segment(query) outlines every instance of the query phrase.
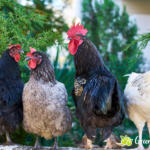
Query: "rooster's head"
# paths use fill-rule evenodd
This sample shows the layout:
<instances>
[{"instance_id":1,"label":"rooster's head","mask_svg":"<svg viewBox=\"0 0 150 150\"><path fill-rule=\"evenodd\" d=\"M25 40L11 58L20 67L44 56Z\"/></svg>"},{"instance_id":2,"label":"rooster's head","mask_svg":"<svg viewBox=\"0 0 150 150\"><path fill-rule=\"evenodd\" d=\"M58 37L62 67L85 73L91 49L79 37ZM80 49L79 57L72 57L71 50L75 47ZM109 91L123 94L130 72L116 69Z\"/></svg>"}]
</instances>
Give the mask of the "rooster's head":
<instances>
[{"instance_id":1,"label":"rooster's head","mask_svg":"<svg viewBox=\"0 0 150 150\"><path fill-rule=\"evenodd\" d=\"M20 45L11 45L9 48L9 55L14 58L17 63L20 59L20 53L24 53L24 51L22 50Z\"/></svg>"},{"instance_id":2,"label":"rooster's head","mask_svg":"<svg viewBox=\"0 0 150 150\"><path fill-rule=\"evenodd\" d=\"M37 52L36 51L35 49L30 47L30 49L31 53L27 53L27 56L25 60L29 60L29 64L28 62L30 69L35 69L37 65L39 65L40 64L42 60L42 56Z\"/></svg>"},{"instance_id":3,"label":"rooster's head","mask_svg":"<svg viewBox=\"0 0 150 150\"><path fill-rule=\"evenodd\" d=\"M85 36L88 31L88 30L83 28L85 27L81 24L82 25L78 25L81 23L79 23L76 25L75 26L75 22L72 27L71 26L71 30L70 28L67 33L68 37L68 38L70 41L68 46L69 50L69 52L73 55L75 55L77 51L79 45L81 45L83 41L81 38L81 35Z\"/></svg>"}]
</instances>

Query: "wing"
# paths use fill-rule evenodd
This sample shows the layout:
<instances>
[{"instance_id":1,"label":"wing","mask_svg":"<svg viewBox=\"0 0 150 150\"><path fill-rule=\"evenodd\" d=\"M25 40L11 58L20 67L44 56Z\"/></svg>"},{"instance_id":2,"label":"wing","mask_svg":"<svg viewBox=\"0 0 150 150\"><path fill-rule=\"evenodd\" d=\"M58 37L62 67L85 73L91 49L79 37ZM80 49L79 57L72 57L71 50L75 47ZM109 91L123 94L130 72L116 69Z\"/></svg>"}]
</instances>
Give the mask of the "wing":
<instances>
[{"instance_id":1,"label":"wing","mask_svg":"<svg viewBox=\"0 0 150 150\"><path fill-rule=\"evenodd\" d=\"M4 80L0 80L0 110L2 110L5 104L8 103L10 96L10 92L8 87Z\"/></svg>"},{"instance_id":2,"label":"wing","mask_svg":"<svg viewBox=\"0 0 150 150\"><path fill-rule=\"evenodd\" d=\"M86 111L91 112L99 116L100 115L113 115L111 114L115 115L112 112L116 113L119 108L120 110L120 104L122 99L122 95L123 95L118 83L115 77L114 76L110 77L112 78L104 76L96 75L92 80L88 81L84 84L83 85L83 91L81 87L77 89L81 89L79 91L80 94L82 90L82 92L81 96L77 95L76 92L77 91L75 86L74 91L75 89L74 95L76 95L74 99L76 104L82 113L86 113Z\"/></svg>"},{"instance_id":3,"label":"wing","mask_svg":"<svg viewBox=\"0 0 150 150\"><path fill-rule=\"evenodd\" d=\"M22 80L11 81L7 80L0 80L0 110L1 110L3 114L8 114L18 109L18 108L22 108L22 93L24 85L22 81Z\"/></svg>"},{"instance_id":4,"label":"wing","mask_svg":"<svg viewBox=\"0 0 150 150\"><path fill-rule=\"evenodd\" d=\"M137 75L136 77L132 82L132 86L137 87L138 87L138 90L142 96L143 95L149 96L150 94L150 71L146 72L147 73Z\"/></svg>"}]
</instances>

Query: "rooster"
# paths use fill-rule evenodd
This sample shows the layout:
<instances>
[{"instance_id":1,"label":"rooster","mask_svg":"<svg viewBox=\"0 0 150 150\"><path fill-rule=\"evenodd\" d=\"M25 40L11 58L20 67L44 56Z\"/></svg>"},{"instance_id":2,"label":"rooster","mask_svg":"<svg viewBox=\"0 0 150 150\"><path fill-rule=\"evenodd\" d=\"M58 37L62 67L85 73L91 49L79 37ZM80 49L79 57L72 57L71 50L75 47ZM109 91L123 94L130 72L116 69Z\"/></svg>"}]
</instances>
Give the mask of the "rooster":
<instances>
[{"instance_id":1,"label":"rooster","mask_svg":"<svg viewBox=\"0 0 150 150\"><path fill-rule=\"evenodd\" d=\"M149 116L150 108L150 102L149 98L150 94L150 79L149 81L150 75L150 71L147 72L143 74L133 73L130 74L125 76L129 76L127 85L126 86L124 91L125 101L126 111L129 119L133 121L137 128L139 133L139 145L137 149L141 150L145 150L144 149L142 142L142 134L143 128L145 125L146 122L147 124L150 135L150 114ZM150 149L150 145L149 148L147 149Z\"/></svg>"},{"instance_id":2,"label":"rooster","mask_svg":"<svg viewBox=\"0 0 150 150\"><path fill-rule=\"evenodd\" d=\"M21 78L19 64L18 66L18 62L20 59L20 53L23 53L23 50L21 50L21 46L19 45L12 45L3 53L0 59L0 135L4 134L5 132L6 136L6 143L3 145L13 145L13 144L10 138L9 133L11 133L15 131L19 126L23 119L23 114L22 99L22 95L24 84Z\"/></svg>"},{"instance_id":3,"label":"rooster","mask_svg":"<svg viewBox=\"0 0 150 150\"><path fill-rule=\"evenodd\" d=\"M70 54L74 55L75 75L74 88L72 91L72 96L74 100L76 109L76 116L79 121L81 126L85 133L88 139L92 142L96 139L96 128L101 128L101 133L102 135L101 140L107 139L111 135L113 128L121 124L124 118L124 114L121 105L123 102L123 94L118 82L115 76L106 68L101 56L99 52L92 42L84 36L89 31L83 27L85 26L77 24L76 26L75 24L67 31L68 38L70 41L68 47ZM85 146L91 148L91 144ZM89 142L85 142L88 144Z\"/></svg>"},{"instance_id":4,"label":"rooster","mask_svg":"<svg viewBox=\"0 0 150 150\"><path fill-rule=\"evenodd\" d=\"M38 136L42 136L46 139L50 139L54 137L55 137L55 143L52 149L50 150L57 150L61 149L58 146L57 140L57 136L61 136L65 134L71 129L72 125L72 115L70 109L66 106L68 98L67 92L65 86L61 83L56 80L53 67L48 57L45 53L37 51L33 48L30 48L31 52L27 54L27 56L26 60L29 60L29 66L31 70L30 75L29 81L26 83L23 92L23 107L24 111L23 118L23 127L27 132L38 135L37 136L35 147L33 147L37 149L41 147L38 140Z\"/></svg>"}]
</instances>

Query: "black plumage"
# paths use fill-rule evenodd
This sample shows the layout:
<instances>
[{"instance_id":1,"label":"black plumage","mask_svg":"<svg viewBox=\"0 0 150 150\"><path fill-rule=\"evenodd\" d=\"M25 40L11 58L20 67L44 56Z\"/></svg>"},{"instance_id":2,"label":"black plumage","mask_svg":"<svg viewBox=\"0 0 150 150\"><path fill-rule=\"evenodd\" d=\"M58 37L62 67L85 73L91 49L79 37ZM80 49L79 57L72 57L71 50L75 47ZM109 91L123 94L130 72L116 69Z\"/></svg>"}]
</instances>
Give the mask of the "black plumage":
<instances>
[{"instance_id":1,"label":"black plumage","mask_svg":"<svg viewBox=\"0 0 150 150\"><path fill-rule=\"evenodd\" d=\"M18 64L13 57L10 56L9 51L11 50L7 49L2 55L0 59L0 135L4 134L5 133L9 133L13 132L18 128L20 124L23 119L23 112L22 99L22 95L24 84L21 78L19 65Z\"/></svg>"},{"instance_id":2,"label":"black plumage","mask_svg":"<svg viewBox=\"0 0 150 150\"><path fill-rule=\"evenodd\" d=\"M74 61L76 73L75 76L74 88L72 92L72 96L74 100L76 108L76 116L80 123L80 124L89 140L94 140L96 136L96 128L101 128L101 140L107 139L110 135L115 127L121 124L124 118L124 114L122 109L123 99L123 93L115 76L106 68L101 56L98 50L90 40L85 37L81 35L83 42L78 48L76 53L74 56Z\"/></svg>"}]
</instances>

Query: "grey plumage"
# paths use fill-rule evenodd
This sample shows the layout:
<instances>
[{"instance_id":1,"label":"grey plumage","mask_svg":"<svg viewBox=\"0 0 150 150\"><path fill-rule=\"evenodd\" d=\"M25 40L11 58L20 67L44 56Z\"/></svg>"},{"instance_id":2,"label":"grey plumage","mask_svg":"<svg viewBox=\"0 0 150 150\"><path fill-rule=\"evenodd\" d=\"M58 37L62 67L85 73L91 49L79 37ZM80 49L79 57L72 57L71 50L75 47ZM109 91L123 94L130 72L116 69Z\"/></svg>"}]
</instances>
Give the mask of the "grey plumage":
<instances>
[{"instance_id":1,"label":"grey plumage","mask_svg":"<svg viewBox=\"0 0 150 150\"><path fill-rule=\"evenodd\" d=\"M45 54L41 52L33 52L42 56L42 61L36 68L31 70L30 77L29 81L25 85L23 92L23 104L24 112L23 127L26 131L30 133L39 135L45 138L46 139L50 139L54 137L61 136L68 132L71 129L72 125L72 115L70 109L66 106L68 98L67 92L65 87L64 84L60 83L61 82L56 81L54 72L53 67L51 63L46 54Z\"/></svg>"}]
</instances>

